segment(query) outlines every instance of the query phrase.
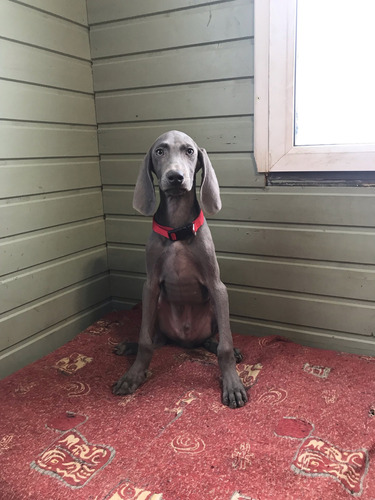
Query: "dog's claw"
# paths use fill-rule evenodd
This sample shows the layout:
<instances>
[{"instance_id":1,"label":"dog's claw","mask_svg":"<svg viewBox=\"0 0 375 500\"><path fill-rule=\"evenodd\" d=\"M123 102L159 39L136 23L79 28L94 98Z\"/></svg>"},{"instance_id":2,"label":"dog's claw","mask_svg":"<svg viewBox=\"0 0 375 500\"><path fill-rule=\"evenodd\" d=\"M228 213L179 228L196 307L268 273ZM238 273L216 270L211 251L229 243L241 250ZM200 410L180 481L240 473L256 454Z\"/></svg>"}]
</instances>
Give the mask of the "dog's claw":
<instances>
[{"instance_id":1,"label":"dog's claw","mask_svg":"<svg viewBox=\"0 0 375 500\"><path fill-rule=\"evenodd\" d=\"M240 363L243 359L243 356L240 350L241 349L235 348L233 349L235 358L236 364Z\"/></svg>"},{"instance_id":2,"label":"dog's claw","mask_svg":"<svg viewBox=\"0 0 375 500\"><path fill-rule=\"evenodd\" d=\"M124 356L133 355L137 354L138 348L138 343L134 342L130 342L124 341L114 347L113 352L117 355L121 356L124 355Z\"/></svg>"},{"instance_id":3,"label":"dog's claw","mask_svg":"<svg viewBox=\"0 0 375 500\"><path fill-rule=\"evenodd\" d=\"M243 407L248 400L246 390L241 381L238 377L234 377L233 380L223 381L223 385L222 400L223 404L233 409Z\"/></svg>"},{"instance_id":4,"label":"dog's claw","mask_svg":"<svg viewBox=\"0 0 375 500\"><path fill-rule=\"evenodd\" d=\"M128 395L134 393L141 384L146 380L147 376L147 372L132 375L130 372L127 372L114 384L112 390L113 394L118 395Z\"/></svg>"}]
</instances>

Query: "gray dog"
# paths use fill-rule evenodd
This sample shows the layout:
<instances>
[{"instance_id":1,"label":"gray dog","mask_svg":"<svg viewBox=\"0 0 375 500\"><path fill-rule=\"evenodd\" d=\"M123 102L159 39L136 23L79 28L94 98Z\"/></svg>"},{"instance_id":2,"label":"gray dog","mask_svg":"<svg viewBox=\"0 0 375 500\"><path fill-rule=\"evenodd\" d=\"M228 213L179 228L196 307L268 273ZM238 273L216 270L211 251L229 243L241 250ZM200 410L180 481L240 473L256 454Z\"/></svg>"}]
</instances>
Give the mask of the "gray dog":
<instances>
[{"instance_id":1,"label":"gray dog","mask_svg":"<svg viewBox=\"0 0 375 500\"><path fill-rule=\"evenodd\" d=\"M230 327L228 297L226 287L221 281L212 236L200 207L209 215L217 213L221 207L219 188L216 176L206 151L198 147L190 137L180 131L170 131L159 137L150 149L141 166L134 193L133 207L143 215L154 215L153 228L146 248L147 279L144 285L142 299L142 322L138 344L119 344L117 354L137 353L135 362L114 386L113 392L118 395L132 394L145 380L155 345L168 339L184 347L203 346L217 354L222 378L222 402L232 408L242 407L247 401L246 391L237 373L235 365L241 358L240 351L234 349ZM202 180L199 205L196 195L195 175L202 168ZM156 199L153 181L153 174L157 177L160 191L160 203L156 211ZM219 333L219 344L212 338Z\"/></svg>"}]
</instances>

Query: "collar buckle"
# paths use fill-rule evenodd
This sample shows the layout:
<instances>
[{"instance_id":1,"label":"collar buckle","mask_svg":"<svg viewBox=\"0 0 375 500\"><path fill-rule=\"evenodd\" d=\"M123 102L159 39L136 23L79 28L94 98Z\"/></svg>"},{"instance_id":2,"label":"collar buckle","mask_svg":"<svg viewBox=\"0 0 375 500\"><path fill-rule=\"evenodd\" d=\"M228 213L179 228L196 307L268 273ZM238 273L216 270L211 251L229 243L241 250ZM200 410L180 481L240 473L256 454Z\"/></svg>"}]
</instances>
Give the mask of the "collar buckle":
<instances>
[{"instance_id":1,"label":"collar buckle","mask_svg":"<svg viewBox=\"0 0 375 500\"><path fill-rule=\"evenodd\" d=\"M196 232L194 223L193 223L188 224L188 225L173 229L167 231L168 233L168 237L171 241L184 240L196 235Z\"/></svg>"}]
</instances>

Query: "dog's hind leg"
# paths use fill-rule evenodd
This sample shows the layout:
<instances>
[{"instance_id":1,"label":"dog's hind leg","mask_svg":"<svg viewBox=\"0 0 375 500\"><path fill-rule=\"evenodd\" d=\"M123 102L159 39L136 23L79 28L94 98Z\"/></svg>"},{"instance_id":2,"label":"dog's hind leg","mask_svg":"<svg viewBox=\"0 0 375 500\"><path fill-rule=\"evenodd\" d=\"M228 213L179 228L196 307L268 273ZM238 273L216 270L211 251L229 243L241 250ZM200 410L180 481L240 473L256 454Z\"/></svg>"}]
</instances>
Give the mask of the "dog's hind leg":
<instances>
[{"instance_id":1,"label":"dog's hind leg","mask_svg":"<svg viewBox=\"0 0 375 500\"><path fill-rule=\"evenodd\" d=\"M211 338L207 339L203 344L203 346L207 351L212 353L216 355L217 357L218 343L218 342L211 337ZM234 347L233 350L235 358L237 364L239 363L243 360L243 356L240 350L240 349Z\"/></svg>"},{"instance_id":2,"label":"dog's hind leg","mask_svg":"<svg viewBox=\"0 0 375 500\"><path fill-rule=\"evenodd\" d=\"M113 352L117 355L121 356L136 355L138 351L138 342L129 342L125 340L114 347ZM169 339L163 334L158 330L153 337L153 345L155 349L159 348L169 343Z\"/></svg>"}]
</instances>

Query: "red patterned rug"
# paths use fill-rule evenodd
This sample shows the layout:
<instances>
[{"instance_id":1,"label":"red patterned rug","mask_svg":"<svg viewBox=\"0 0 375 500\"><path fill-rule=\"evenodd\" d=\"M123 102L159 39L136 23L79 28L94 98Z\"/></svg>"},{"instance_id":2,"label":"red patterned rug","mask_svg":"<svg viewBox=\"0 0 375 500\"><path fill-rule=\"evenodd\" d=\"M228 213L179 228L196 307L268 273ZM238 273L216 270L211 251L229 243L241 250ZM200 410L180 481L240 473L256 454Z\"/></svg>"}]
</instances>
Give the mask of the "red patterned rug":
<instances>
[{"instance_id":1,"label":"red patterned rug","mask_svg":"<svg viewBox=\"0 0 375 500\"><path fill-rule=\"evenodd\" d=\"M231 410L220 403L219 372L215 356L202 349L188 350L167 346L155 351L147 382L133 395L122 397L112 396L111 387L133 360L113 355L113 346L124 338L136 340L140 323L140 309L112 313L90 327L67 345L0 382L1 411L0 428L0 498L6 500L230 500L305 499L334 500L356 498L375 500L375 358L307 348L278 337L259 338L234 335L235 345L241 348L245 358L238 369L246 387L250 388L251 401L243 409Z\"/></svg>"}]
</instances>

